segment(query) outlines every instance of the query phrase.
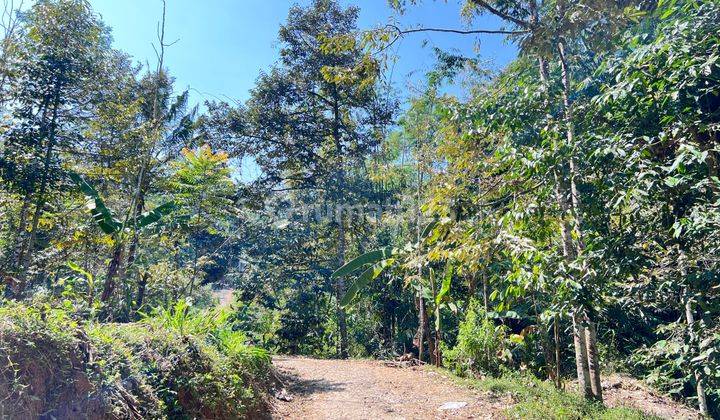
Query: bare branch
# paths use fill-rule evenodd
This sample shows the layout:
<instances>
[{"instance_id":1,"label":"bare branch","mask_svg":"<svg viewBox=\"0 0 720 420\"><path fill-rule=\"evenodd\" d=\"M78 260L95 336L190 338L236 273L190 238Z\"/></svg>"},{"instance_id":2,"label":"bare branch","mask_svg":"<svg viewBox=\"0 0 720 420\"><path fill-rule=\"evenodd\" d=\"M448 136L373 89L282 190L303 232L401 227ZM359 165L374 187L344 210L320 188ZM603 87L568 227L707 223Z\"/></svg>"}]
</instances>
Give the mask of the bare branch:
<instances>
[{"instance_id":1,"label":"bare branch","mask_svg":"<svg viewBox=\"0 0 720 420\"><path fill-rule=\"evenodd\" d=\"M530 32L529 29L517 30L485 29L465 30L441 28L425 28L403 29L395 25L390 24L385 27L397 32L395 38L374 54L378 54L388 49L400 38L405 35L409 34L426 32L447 33L466 35L488 34L505 35L522 35Z\"/></svg>"},{"instance_id":2,"label":"bare branch","mask_svg":"<svg viewBox=\"0 0 720 420\"><path fill-rule=\"evenodd\" d=\"M421 28L401 30L396 27L394 27L400 35L422 32L430 32L449 33L466 35L475 34L491 34L514 35L520 35L530 32L527 30L491 30L487 29L469 30L463 30L439 28Z\"/></svg>"},{"instance_id":3,"label":"bare branch","mask_svg":"<svg viewBox=\"0 0 720 420\"><path fill-rule=\"evenodd\" d=\"M527 29L531 27L530 23L514 17L507 14L495 8L483 0L469 0L474 4L501 18L504 20L511 22L520 27Z\"/></svg>"}]
</instances>

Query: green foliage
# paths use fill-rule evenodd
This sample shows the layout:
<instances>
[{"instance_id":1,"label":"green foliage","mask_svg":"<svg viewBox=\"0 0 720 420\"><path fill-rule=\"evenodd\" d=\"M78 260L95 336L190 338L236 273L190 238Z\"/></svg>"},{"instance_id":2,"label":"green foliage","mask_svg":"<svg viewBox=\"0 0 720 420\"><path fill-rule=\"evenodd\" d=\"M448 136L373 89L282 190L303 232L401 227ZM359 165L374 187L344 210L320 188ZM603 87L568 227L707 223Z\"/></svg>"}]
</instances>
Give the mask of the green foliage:
<instances>
[{"instance_id":1,"label":"green foliage","mask_svg":"<svg viewBox=\"0 0 720 420\"><path fill-rule=\"evenodd\" d=\"M330 277L341 277L350 274L365 265L369 264L373 264L379 261L387 259L396 253L394 249L390 247L379 250L374 250L359 256L355 258L336 270Z\"/></svg>"},{"instance_id":2,"label":"green foliage","mask_svg":"<svg viewBox=\"0 0 720 420\"><path fill-rule=\"evenodd\" d=\"M0 398L13 403L2 406L14 413L25 413L29 416L50 413L62 417L69 415L71 408L85 412L116 413L119 417L136 415L157 418L195 417L235 418L250 416L263 410L265 387L269 385L270 357L266 351L245 345L245 333L233 330L222 315L192 311L186 303L178 303L173 308L137 323L121 324L82 324L72 320L72 312L50 306L29 306L13 304L0 308L0 355L10 363L1 372Z\"/></svg>"},{"instance_id":3,"label":"green foliage","mask_svg":"<svg viewBox=\"0 0 720 420\"><path fill-rule=\"evenodd\" d=\"M348 289L346 293L343 297L340 303L343 307L349 304L360 290L367 286L370 282L378 277L383 271L387 267L393 264L394 260L395 259L389 258L374 264L363 272Z\"/></svg>"},{"instance_id":4,"label":"green foliage","mask_svg":"<svg viewBox=\"0 0 720 420\"><path fill-rule=\"evenodd\" d=\"M677 398L687 395L692 395L696 382L694 369L702 371L709 398L718 398L720 390L720 335L715 334L704 339L700 346L699 354L684 340L682 328L678 325L670 324L659 328L659 334L669 339L662 339L650 345L639 348L631 357L632 369L635 373L645 377L647 382L656 389ZM693 366L692 370L687 368Z\"/></svg>"},{"instance_id":5,"label":"green foliage","mask_svg":"<svg viewBox=\"0 0 720 420\"><path fill-rule=\"evenodd\" d=\"M97 191L84 179L76 173L72 172L68 175L85 195L87 199L87 207L90 211L93 219L105 234L118 234L127 226L133 226L137 228L145 228L159 221L164 216L172 212L176 207L175 203L171 202L165 203L158 206L151 211L125 223L121 222L114 217L112 213L107 207Z\"/></svg>"},{"instance_id":6,"label":"green foliage","mask_svg":"<svg viewBox=\"0 0 720 420\"><path fill-rule=\"evenodd\" d=\"M41 0L18 16L17 31L2 41L0 101L0 272L4 294L16 300L0 307L0 359L11 363L0 368L0 392L31 416L53 406L57 418L80 397L121 417L233 417L251 415L269 370L269 350L329 357L335 355L338 341L353 355L391 357L440 340L447 366L465 376L503 375L516 368L541 377L570 377L574 364L570 314L583 312L597 328L602 369L613 364L690 403L697 403L700 384L715 416L720 399L720 55L720 3L716 0L596 2L463 1L462 16L473 29L483 12L496 16L520 56L498 73L481 68L481 60L436 50L438 63L400 118L394 119L397 105L384 79L391 44L406 33L391 25L376 30L358 31L359 8L325 0L292 7L279 32L279 61L260 76L245 104L208 103L200 116L185 92L174 92L172 75L162 66L143 74L124 53L112 49L109 30L84 0ZM503 376L482 385L519 400L509 417L636 418L634 411L606 410L529 378ZM205 308L213 283L237 287L237 302L225 309ZM260 175L250 181L235 170L252 161ZM389 3L399 11L419 1L394 0ZM446 86L464 81L462 98Z\"/></svg>"},{"instance_id":7,"label":"green foliage","mask_svg":"<svg viewBox=\"0 0 720 420\"><path fill-rule=\"evenodd\" d=\"M655 417L630 408L608 408L590 401L584 400L577 394L556 389L551 383L539 380L531 376L506 374L501 377L478 380L472 379L462 381L467 385L486 391L492 396L512 398L516 403L506 410L506 414L509 418L526 419L610 419L615 420L624 419L628 420L655 419Z\"/></svg>"},{"instance_id":8,"label":"green foliage","mask_svg":"<svg viewBox=\"0 0 720 420\"><path fill-rule=\"evenodd\" d=\"M485 313L477 301L473 300L464 320L460 322L457 338L457 344L453 348L444 351L445 361L449 369L460 375L496 375L502 372L511 360L512 356L509 349L508 331L504 325L496 325Z\"/></svg>"},{"instance_id":9,"label":"green foliage","mask_svg":"<svg viewBox=\"0 0 720 420\"><path fill-rule=\"evenodd\" d=\"M79 175L75 173L70 173L69 177L81 190L88 200L86 206L90 211L93 219L106 234L114 234L118 232L122 229L122 223L115 219L96 190L85 180Z\"/></svg>"}]
</instances>

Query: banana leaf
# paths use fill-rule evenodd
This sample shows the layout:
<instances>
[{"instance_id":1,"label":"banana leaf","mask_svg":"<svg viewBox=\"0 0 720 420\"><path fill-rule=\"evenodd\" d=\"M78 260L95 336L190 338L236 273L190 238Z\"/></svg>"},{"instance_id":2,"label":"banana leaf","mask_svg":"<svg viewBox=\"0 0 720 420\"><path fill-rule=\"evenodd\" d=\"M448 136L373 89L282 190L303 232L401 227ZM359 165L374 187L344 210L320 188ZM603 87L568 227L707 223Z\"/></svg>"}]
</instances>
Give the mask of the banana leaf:
<instances>
[{"instance_id":1,"label":"banana leaf","mask_svg":"<svg viewBox=\"0 0 720 420\"><path fill-rule=\"evenodd\" d=\"M374 263L392 257L396 252L395 248L389 247L371 251L361 255L345 264L333 273L332 272L331 278L335 278L344 276L353 272L365 265Z\"/></svg>"}]
</instances>

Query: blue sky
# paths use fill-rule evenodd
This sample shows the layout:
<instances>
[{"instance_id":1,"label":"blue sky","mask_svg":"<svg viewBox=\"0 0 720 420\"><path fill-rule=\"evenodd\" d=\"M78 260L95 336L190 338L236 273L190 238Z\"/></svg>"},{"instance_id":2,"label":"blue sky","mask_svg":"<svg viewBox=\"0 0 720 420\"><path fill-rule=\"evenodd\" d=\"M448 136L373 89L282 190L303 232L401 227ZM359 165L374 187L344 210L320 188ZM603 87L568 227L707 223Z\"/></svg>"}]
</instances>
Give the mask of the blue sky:
<instances>
[{"instance_id":1,"label":"blue sky","mask_svg":"<svg viewBox=\"0 0 720 420\"><path fill-rule=\"evenodd\" d=\"M190 101L194 104L213 99L231 102L245 102L261 70L269 69L278 57L277 33L292 4L308 5L311 0L167 0L166 42L178 41L166 50L165 65L176 79L176 90L190 89ZM412 86L419 86L425 74L434 65L433 47L455 51L468 56L479 55L493 67L499 69L515 57L517 48L504 41L501 36L491 35L482 37L436 33L424 33L407 36L393 45L392 50L398 57L392 72L392 81L400 97L407 98L412 94ZM138 62L155 67L156 57L151 43L157 43L156 28L161 16L162 4L160 0L90 0L94 9L112 29L114 47L130 54ZM387 0L340 0L343 5L354 5L360 8L359 28L366 29L382 26L391 21L403 28L417 27L464 28L460 12L460 0L423 0L420 5L408 8L407 14L400 16L387 5ZM258 176L258 168L250 160L234 163L236 179L251 180ZM474 28L499 28L502 22L491 16L480 16L473 24ZM449 88L453 93L463 94L460 88Z\"/></svg>"},{"instance_id":2,"label":"blue sky","mask_svg":"<svg viewBox=\"0 0 720 420\"><path fill-rule=\"evenodd\" d=\"M166 50L166 66L176 78L176 89L191 88L191 101L200 102L205 99L245 100L260 71L268 68L276 61L278 52L277 31L292 4L309 4L308 0L167 0L166 40L178 42ZM432 47L436 46L446 50L456 50L467 55L478 53L500 68L515 56L517 50L497 35L478 37L447 34L414 34L398 42L392 49L399 55L392 74L393 82L400 92L406 94L408 85L416 85L433 63ZM112 29L115 47L128 53L139 62L155 66L155 54L150 43L156 42L156 27L161 15L161 0L91 0L92 6ZM366 28L381 26L393 18L403 27L429 26L460 29L464 25L459 13L460 6L458 0L426 0L418 6L410 7L407 14L400 16L388 7L386 0L340 0L344 5L353 4L361 9L359 27ZM494 17L484 16L475 21L472 27L497 28L501 24Z\"/></svg>"}]
</instances>

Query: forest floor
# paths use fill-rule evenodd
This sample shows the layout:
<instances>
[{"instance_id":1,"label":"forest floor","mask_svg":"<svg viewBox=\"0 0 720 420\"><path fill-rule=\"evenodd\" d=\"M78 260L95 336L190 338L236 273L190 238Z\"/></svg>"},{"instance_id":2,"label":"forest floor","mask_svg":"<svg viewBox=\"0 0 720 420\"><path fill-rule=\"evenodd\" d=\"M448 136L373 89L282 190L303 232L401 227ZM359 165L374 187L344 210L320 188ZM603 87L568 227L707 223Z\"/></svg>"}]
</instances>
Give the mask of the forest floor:
<instances>
[{"instance_id":1,"label":"forest floor","mask_svg":"<svg viewBox=\"0 0 720 420\"><path fill-rule=\"evenodd\" d=\"M478 388L466 386L445 374L428 367L398 367L389 365L381 361L363 360L320 360L308 358L279 356L274 359L274 363L287 387L290 401L276 400L273 418L282 419L436 419L455 418L504 419L505 410L517 403L512 396L493 394ZM663 418L698 418L695 412L669 399L654 394L632 379L613 375L606 380L606 400L610 406L618 405L633 407Z\"/></svg>"}]
</instances>

